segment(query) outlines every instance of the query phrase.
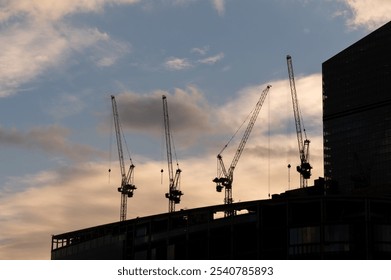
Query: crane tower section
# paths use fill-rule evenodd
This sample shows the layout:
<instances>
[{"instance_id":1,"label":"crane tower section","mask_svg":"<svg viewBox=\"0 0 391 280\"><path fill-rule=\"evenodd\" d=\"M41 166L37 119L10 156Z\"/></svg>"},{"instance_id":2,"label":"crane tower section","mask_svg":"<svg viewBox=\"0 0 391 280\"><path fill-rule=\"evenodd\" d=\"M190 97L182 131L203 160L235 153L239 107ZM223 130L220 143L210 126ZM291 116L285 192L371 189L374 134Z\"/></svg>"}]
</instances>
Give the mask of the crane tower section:
<instances>
[{"instance_id":1,"label":"crane tower section","mask_svg":"<svg viewBox=\"0 0 391 280\"><path fill-rule=\"evenodd\" d=\"M169 199L169 212L175 212L175 205L180 203L180 199L183 194L180 190L180 181L181 169L179 169L179 165L177 162L177 168L174 175L172 159L172 151L171 147L172 137L170 131L170 127L168 111L167 99L165 95L162 96L165 133L166 147L168 167L169 183L169 191L164 196Z\"/></svg>"},{"instance_id":2,"label":"crane tower section","mask_svg":"<svg viewBox=\"0 0 391 280\"><path fill-rule=\"evenodd\" d=\"M125 165L123 152L122 145L122 134L117 106L115 98L112 94L111 96L114 122L117 144L118 152L120 168L121 178L121 185L117 191L121 193L120 216L120 221L125 221L127 214L127 198L133 197L134 191L136 187L133 182L134 180L133 172L135 167L130 157L130 164L127 174L125 171Z\"/></svg>"},{"instance_id":3,"label":"crane tower section","mask_svg":"<svg viewBox=\"0 0 391 280\"><path fill-rule=\"evenodd\" d=\"M302 117L300 113L295 84L294 74L293 70L292 59L290 55L287 55L286 60L287 58L287 63L288 71L291 93L295 123L299 151L300 161L300 165L296 168L300 175L300 187L302 188L308 186L308 180L311 176L311 171L312 167L309 162L309 148L310 140L307 139L306 133L303 125L302 124ZM305 138L303 141L303 131Z\"/></svg>"},{"instance_id":4,"label":"crane tower section","mask_svg":"<svg viewBox=\"0 0 391 280\"><path fill-rule=\"evenodd\" d=\"M228 170L225 167L221 153L224 151L228 144L225 145L221 152L217 155L218 163L217 177L213 181L216 185L216 191L221 193L224 188L225 192L224 204L233 204L232 192L233 174L236 166L244 149L253 127L255 123L261 108L265 100L271 86L272 85L268 85L263 91L254 109L249 122L234 156L234 157ZM224 216L229 216L234 215L234 212L226 212Z\"/></svg>"}]
</instances>

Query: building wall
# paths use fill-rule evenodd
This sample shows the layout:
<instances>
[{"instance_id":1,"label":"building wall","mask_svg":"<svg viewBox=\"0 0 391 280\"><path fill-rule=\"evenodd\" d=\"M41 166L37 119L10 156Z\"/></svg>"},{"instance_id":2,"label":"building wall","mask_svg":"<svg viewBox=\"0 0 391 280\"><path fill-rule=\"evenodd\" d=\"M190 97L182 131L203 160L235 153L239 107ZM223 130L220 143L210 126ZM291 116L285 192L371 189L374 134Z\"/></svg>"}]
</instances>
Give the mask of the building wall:
<instances>
[{"instance_id":1,"label":"building wall","mask_svg":"<svg viewBox=\"0 0 391 280\"><path fill-rule=\"evenodd\" d=\"M391 200L382 198L334 196L278 197L273 199L234 204L237 210L242 210L243 214L225 218L212 218L216 208L212 207L189 210L131 220L63 234L53 237L53 242L62 246L53 246L52 259L222 259L391 259ZM62 239L71 241L63 244Z\"/></svg>"},{"instance_id":2,"label":"building wall","mask_svg":"<svg viewBox=\"0 0 391 280\"><path fill-rule=\"evenodd\" d=\"M74 243L57 250L52 250L52 259L60 259L67 260L65 259L75 260L98 259L113 260L124 259L124 242L125 238L123 234L114 235L110 234L94 238L93 238L79 242L72 242Z\"/></svg>"},{"instance_id":3,"label":"building wall","mask_svg":"<svg viewBox=\"0 0 391 280\"><path fill-rule=\"evenodd\" d=\"M391 140L391 21L385 25L323 63L322 67L323 77L323 113L324 135L324 169L326 182L332 180L340 185L340 190L344 193L360 192L373 193L391 193Z\"/></svg>"}]
</instances>

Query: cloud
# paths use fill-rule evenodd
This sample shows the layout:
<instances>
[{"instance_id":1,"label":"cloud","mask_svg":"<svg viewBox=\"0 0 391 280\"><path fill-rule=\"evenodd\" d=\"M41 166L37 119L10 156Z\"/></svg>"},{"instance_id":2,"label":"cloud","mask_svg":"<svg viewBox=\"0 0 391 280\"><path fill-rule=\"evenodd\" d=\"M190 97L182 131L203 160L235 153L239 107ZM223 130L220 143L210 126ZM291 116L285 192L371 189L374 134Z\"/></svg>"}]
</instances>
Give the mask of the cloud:
<instances>
[{"instance_id":1,"label":"cloud","mask_svg":"<svg viewBox=\"0 0 391 280\"><path fill-rule=\"evenodd\" d=\"M217 106L208 103L202 91L193 85L183 89L177 88L173 92L157 91L146 93L127 92L119 94L116 98L122 125L126 129L135 133L140 132L154 137L160 136L163 127L162 94L167 96L171 128L175 134L175 143L182 147L188 147L196 143L203 147L203 152L214 150L216 154L248 117L258 100L261 92L265 89L266 83L241 89L235 98ZM276 136L290 134L292 139L296 139L293 116L293 111L288 80L271 81L272 87L269 92L270 101L266 100L262 108L253 133L262 136L271 133ZM317 74L304 77L296 76L296 83L300 108L304 119L303 123L310 137L313 135L322 134L322 121L320 113L322 109L321 92L321 74ZM247 123L245 123L236 138L240 138ZM264 121L270 116L270 124Z\"/></svg>"},{"instance_id":2,"label":"cloud","mask_svg":"<svg viewBox=\"0 0 391 280\"><path fill-rule=\"evenodd\" d=\"M112 66L119 58L130 51L130 45L114 40L106 33L94 28L76 27L61 20L67 15L79 12L98 11L108 4L131 4L137 2L131 0L109 1L95 0L73 1L37 1L18 0L16 1L3 1L0 14L0 22L4 22L0 31L0 43L3 47L0 57L0 97L8 96L18 91L22 85L42 75L46 70L69 64L70 55L79 54L88 49L92 52L89 56L91 61L100 67Z\"/></svg>"},{"instance_id":3,"label":"cloud","mask_svg":"<svg viewBox=\"0 0 391 280\"><path fill-rule=\"evenodd\" d=\"M0 57L0 97L5 97L20 91L23 85L39 77L49 70L57 67L67 65L73 55L79 54L88 49L91 53L86 56L98 67L109 67L113 65L122 57L131 51L131 45L111 38L108 34L97 29L77 26L68 20L70 15L85 13L103 13L106 7L116 5L131 5L141 2L141 0L82 0L56 1L24 0L5 0L0 3L0 22L4 23L0 29L0 43L3 47ZM192 68L195 64L185 58L171 57L164 63L165 67L170 70L182 70ZM224 1L216 0L212 3L220 15L224 13ZM204 59L199 63L212 64L221 57L217 56ZM206 54L207 48L195 48L191 51L201 54ZM173 1L174 4L184 3L187 1Z\"/></svg>"},{"instance_id":4,"label":"cloud","mask_svg":"<svg viewBox=\"0 0 391 280\"><path fill-rule=\"evenodd\" d=\"M183 89L176 89L173 93L158 91L147 94L125 93L118 96L118 104L120 112L121 120L126 128L135 131L139 131L150 134L162 132L163 119L161 95L167 95L171 127L174 133L177 147L186 148L186 155L187 159L195 154L200 155L211 154L216 156L241 125L243 125L224 153L226 155L233 155L248 123L248 117L258 100L260 94L267 84L261 84L241 89L235 98L217 106L208 104L200 90L193 86ZM271 149L270 155L280 161L288 161L288 158L293 158L298 149L289 84L287 80L270 81L272 86L261 110L246 147L248 151L248 157L265 155L265 151ZM322 147L322 120L321 73L303 77L296 76L296 85L300 108L304 119L303 124L311 141L311 147ZM318 160L318 173L321 177L323 166ZM322 158L322 148L318 149L316 159ZM267 143L271 140L276 146L268 147Z\"/></svg>"},{"instance_id":5,"label":"cloud","mask_svg":"<svg viewBox=\"0 0 391 280\"><path fill-rule=\"evenodd\" d=\"M212 56L199 60L199 63L204 64L214 64L223 59L224 57L224 53L220 53L214 56Z\"/></svg>"},{"instance_id":6,"label":"cloud","mask_svg":"<svg viewBox=\"0 0 391 280\"><path fill-rule=\"evenodd\" d=\"M62 94L53 99L50 106L46 109L47 113L53 117L57 119L61 119L67 117L80 113L85 107L85 105L83 101L80 96L68 93L66 94Z\"/></svg>"},{"instance_id":7,"label":"cloud","mask_svg":"<svg viewBox=\"0 0 391 280\"><path fill-rule=\"evenodd\" d=\"M172 93L165 91L155 91L150 93L144 94L129 92L118 95L116 99L122 126L126 129L146 133L153 136L160 136L163 128L163 110L162 95L166 95L170 120L170 127L175 136L175 142L180 146L187 146L201 137L199 136L211 130L213 122L209 112L211 111L201 91L193 85L183 89L176 88Z\"/></svg>"},{"instance_id":8,"label":"cloud","mask_svg":"<svg viewBox=\"0 0 391 280\"><path fill-rule=\"evenodd\" d=\"M199 48L197 47L191 49L191 53L195 53L201 55L206 55L206 54L209 50L209 46L206 46L204 47Z\"/></svg>"},{"instance_id":9,"label":"cloud","mask_svg":"<svg viewBox=\"0 0 391 280\"><path fill-rule=\"evenodd\" d=\"M225 0L212 0L212 3L215 9L218 13L220 16L224 15L225 11Z\"/></svg>"},{"instance_id":10,"label":"cloud","mask_svg":"<svg viewBox=\"0 0 391 280\"><path fill-rule=\"evenodd\" d=\"M25 15L36 20L43 21L57 21L69 15L76 13L97 12L101 12L105 6L111 5L132 4L138 3L141 0L79 0L57 1L27 0L6 0L1 3L0 21L5 21L17 16Z\"/></svg>"},{"instance_id":11,"label":"cloud","mask_svg":"<svg viewBox=\"0 0 391 280\"><path fill-rule=\"evenodd\" d=\"M120 177L114 163L109 181L107 169L110 163L103 162L99 163L89 162L54 170L31 174L27 177L14 178L10 184L27 186L25 190L17 193L9 193L0 197L0 217L2 232L0 239L0 259L49 259L51 235L119 221L120 196L116 189L120 183ZM181 209L201 207L223 203L223 195L215 191L215 184L211 181L216 175L216 160L214 156L202 157L197 156L180 162L182 171L181 190L185 193L180 204L176 206L177 210ZM168 189L168 183L167 172L163 173L163 182L161 184L160 169L167 167L158 162L150 161L144 164L137 165L135 169L135 183L137 187L134 197L128 200L128 219L167 212L167 200L164 196ZM233 194L235 201L241 201L267 198L267 186L263 183L267 175L264 169L259 169L259 158L249 157L245 154L236 171ZM278 186L282 182L273 182Z\"/></svg>"},{"instance_id":12,"label":"cloud","mask_svg":"<svg viewBox=\"0 0 391 280\"><path fill-rule=\"evenodd\" d=\"M46 171L24 177L15 178L9 183L9 187L21 185L27 186L25 190L17 193L7 193L0 196L0 216L2 232L0 239L0 259L49 259L51 235L119 221L120 196L117 191L120 181L118 163L111 163L112 171L109 180L108 171L109 162L89 162L65 167L56 170ZM277 145L279 139L273 139L271 157L265 151L259 154L253 150L260 148L253 143L267 140L252 137L235 170L233 189L234 202L269 198L268 194L279 193L298 186L298 177L293 168L291 172L291 187L288 183L288 175L287 162L283 152L272 153L279 148L284 152L285 146L282 141ZM211 181L216 175L216 156L211 154L206 156L198 155L180 161L181 175L181 189L184 193L181 203L175 209L188 209L223 203L223 194L215 192L215 184ZM168 179L165 171L161 182L160 168L166 169L166 164L150 160L135 166L135 184L137 188L134 197L128 200L127 218L129 219L167 212L167 200L164 196L168 189ZM224 159L228 166L233 154L225 152ZM315 156L323 151L313 146L311 151ZM319 167L319 159L315 157L316 161L310 161L315 168ZM319 169L314 169L313 179L319 174ZM299 162L298 157L290 163L294 166Z\"/></svg>"},{"instance_id":13,"label":"cloud","mask_svg":"<svg viewBox=\"0 0 391 280\"><path fill-rule=\"evenodd\" d=\"M54 66L55 62L62 59L62 54L67 51L67 43L65 38L58 35L52 27L47 25L42 25L36 30L37 26L31 27L24 24L22 28L18 25L14 25L7 30L2 32L0 38L0 43L3 47L3 51L0 54L0 82L1 86L0 91L0 96L5 96L10 94L17 89L19 85L24 83L41 74L43 70Z\"/></svg>"},{"instance_id":14,"label":"cloud","mask_svg":"<svg viewBox=\"0 0 391 280\"><path fill-rule=\"evenodd\" d=\"M6 29L0 31L0 42L3 46L0 56L0 97L5 97L20 91L23 85L33 80L43 76L46 71L56 69L66 68L72 63L79 63L74 60L70 59L73 55L83 55L93 63L101 67L112 65L120 57L129 52L131 48L129 44L112 40L108 34L100 31L95 28L76 28L63 24L52 25L44 23L30 25L27 21L22 23L11 25ZM86 50L89 50L88 56Z\"/></svg>"},{"instance_id":15,"label":"cloud","mask_svg":"<svg viewBox=\"0 0 391 280\"><path fill-rule=\"evenodd\" d=\"M0 259L50 259L50 235L118 221L119 217L120 196L117 190L120 180L118 163L83 161L59 168L13 178L1 183L9 190L22 189L15 186L26 186L22 192L3 192L0 196L0 222L1 226L0 247ZM216 176L216 155L253 108L266 84L260 84L241 89L235 97L219 105L208 104L200 90L193 86L183 89L177 89L173 92L157 91L145 94L127 92L116 96L121 121L125 127L142 131L156 130L161 131L162 115L162 94L166 94L173 130L188 134L186 139L197 139L187 144L188 156L180 159L182 200L176 209L201 207L223 203L224 194L216 192L212 179ZM288 183L288 162L294 167L299 161L288 79L271 81L272 86L234 173L233 196L235 202L269 198L268 194L279 193L299 186L299 174L292 167ZM134 197L128 200L128 219L166 212L168 203L164 195L168 189L167 171L163 173L163 184L160 171L166 164L135 154L133 158L143 158L135 167L135 184L137 188ZM310 162L314 168L312 179L322 176L323 170L321 73L308 76L296 75L296 86L301 110L311 144L310 149ZM0 143L39 149L46 147L54 153L71 151L75 145L65 140L69 132L62 127L45 127L27 132L0 130ZM223 153L224 162L229 166L243 133L243 129ZM109 167L113 170L109 176L107 171ZM200 146L207 152L200 152Z\"/></svg>"},{"instance_id":16,"label":"cloud","mask_svg":"<svg viewBox=\"0 0 391 280\"><path fill-rule=\"evenodd\" d=\"M127 54L131 52L132 48L130 44L128 43L117 41L112 39L109 35L105 33L101 33L101 35L105 35L93 45L86 47L92 50L91 61L93 61L97 66L102 67L109 67L113 65L121 58Z\"/></svg>"},{"instance_id":17,"label":"cloud","mask_svg":"<svg viewBox=\"0 0 391 280\"><path fill-rule=\"evenodd\" d=\"M289 85L288 80L269 81L272 86L262 107L246 146L247 151L243 152L258 156L262 156L269 155L276 160L282 161L287 160L297 153L298 160L298 152L296 132L294 122L293 111ZM299 104L309 139L314 147L322 147L322 104L321 87L322 79L320 74L315 74L304 77L296 77L296 85ZM248 117L259 98L262 91L266 86L265 84L245 88L238 92L238 97L222 106L218 110L219 124L223 127L230 129L225 133L232 136ZM234 154L240 140L248 123L248 120L242 127L233 141L224 153ZM323 154L319 154L318 159ZM269 141L272 145L268 146ZM223 148L223 142L220 147ZM225 140L228 141L229 137Z\"/></svg>"},{"instance_id":18,"label":"cloud","mask_svg":"<svg viewBox=\"0 0 391 280\"><path fill-rule=\"evenodd\" d=\"M388 0L339 0L346 5L350 12L344 11L338 11L335 15L343 15L348 17L347 23L351 28L363 27L369 30L373 30L377 28L391 20L391 2Z\"/></svg>"},{"instance_id":19,"label":"cloud","mask_svg":"<svg viewBox=\"0 0 391 280\"><path fill-rule=\"evenodd\" d=\"M114 198L115 192L111 192L103 166L86 164L73 167L64 167L60 170L41 172L37 174L30 174L27 178L21 177L13 180L12 184L23 184L27 188L21 192L0 196L1 206L1 214L2 234L0 238L0 259L50 259L50 238L52 234L110 221L110 218L114 220L115 202Z\"/></svg>"},{"instance_id":20,"label":"cloud","mask_svg":"<svg viewBox=\"0 0 391 280\"><path fill-rule=\"evenodd\" d=\"M170 57L172 58L168 58L164 64L167 69L172 70L182 70L190 68L193 66L187 59L183 58Z\"/></svg>"},{"instance_id":21,"label":"cloud","mask_svg":"<svg viewBox=\"0 0 391 280\"><path fill-rule=\"evenodd\" d=\"M94 28L84 28L78 29L64 25L58 25L55 29L52 25L43 24L31 26L27 23L20 25L15 25L0 33L0 42L3 46L3 50L0 54L0 61L1 65L0 72L0 97L4 97L16 92L22 85L40 76L49 69L58 67L60 65L70 63L66 60L73 54L81 53L87 49L91 49L91 61L99 66L110 66L120 57L130 51L130 47L124 43L113 41L108 34L101 32Z\"/></svg>"},{"instance_id":22,"label":"cloud","mask_svg":"<svg viewBox=\"0 0 391 280\"><path fill-rule=\"evenodd\" d=\"M258 188L258 193L268 194L270 188L270 193L277 193L285 191L288 187L288 172L287 165L291 163L293 167L300 163L290 90L288 80L269 81L272 86L260 112L235 171L235 184L234 197L235 201L249 199L243 192L243 188L248 185L251 179ZM302 77L296 76L296 86L299 103L310 143L310 163L314 167L312 178L308 184L313 184L312 180L323 175L322 97L322 80L321 73ZM244 88L238 92L238 96L217 109L217 115L220 123L225 129L230 128L226 133L225 142L221 142L219 149L223 148L225 144L240 126L254 107L260 95L266 84ZM248 123L246 122L233 140L223 152L223 157L226 167L230 164ZM294 167L291 171L291 188L296 188L299 184L299 176ZM216 147L215 154L220 151ZM257 192L253 188L249 192ZM271 179L268 181L269 175Z\"/></svg>"},{"instance_id":23,"label":"cloud","mask_svg":"<svg viewBox=\"0 0 391 280\"><path fill-rule=\"evenodd\" d=\"M0 128L0 145L5 145L28 149L37 150L50 154L59 155L70 159L79 161L88 158L101 157L105 154L87 145L71 143L67 139L69 132L66 128L54 125L53 126L43 127L36 127L31 129L27 132L22 132L15 129L10 129Z\"/></svg>"},{"instance_id":24,"label":"cloud","mask_svg":"<svg viewBox=\"0 0 391 280\"><path fill-rule=\"evenodd\" d=\"M2 233L0 237L0 259L50 259L51 235L107 223L119 221L120 196L116 189L120 183L119 168L113 168L109 179L107 170L109 163L99 163L89 162L59 169L32 174L27 177L14 178L11 184L27 186L24 191L0 196L0 217ZM165 212L167 211L167 200L164 195L168 189L168 178L163 177L163 185L161 184L160 169L164 166L160 163L150 161L146 164L135 166L135 183L137 187L134 197L128 200L128 219ZM189 162L195 169L190 172L190 167L185 163L186 172L182 182L186 198L183 198L182 204L176 207L191 208L214 204L219 201L218 196L214 194L213 184L210 179L212 175L202 169L202 164L195 162ZM202 190L195 188L200 183L205 185L206 181L210 187ZM201 173L206 176L192 182L193 176ZM209 193L213 195L204 195Z\"/></svg>"},{"instance_id":25,"label":"cloud","mask_svg":"<svg viewBox=\"0 0 391 280\"><path fill-rule=\"evenodd\" d=\"M213 65L220 61L224 58L224 54L225 53L221 52L219 54L196 60L197 61L192 61L186 58L178 58L174 57L168 58L164 64L165 68L172 71L184 70L189 69L201 64L202 65ZM195 53L201 55L205 55L208 50L205 46L205 48L193 48L190 53Z\"/></svg>"}]
</instances>

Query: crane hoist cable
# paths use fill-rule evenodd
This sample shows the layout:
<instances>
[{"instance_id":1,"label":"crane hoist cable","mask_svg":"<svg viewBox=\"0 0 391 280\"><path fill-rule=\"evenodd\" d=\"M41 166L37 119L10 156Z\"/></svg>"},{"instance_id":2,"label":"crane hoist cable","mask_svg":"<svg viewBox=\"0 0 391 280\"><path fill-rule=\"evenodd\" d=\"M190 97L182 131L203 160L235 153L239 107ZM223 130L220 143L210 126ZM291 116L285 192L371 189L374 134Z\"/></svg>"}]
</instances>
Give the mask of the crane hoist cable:
<instances>
[{"instance_id":1,"label":"crane hoist cable","mask_svg":"<svg viewBox=\"0 0 391 280\"><path fill-rule=\"evenodd\" d=\"M229 168L228 171L224 164L221 152L217 155L218 164L217 177L213 179L213 182L216 183L216 191L221 193L223 188L225 189L225 193L224 204L233 204L232 191L233 173L243 151L259 113L262 106L271 86L272 85L267 85L267 87L263 90L259 99L255 107L252 112L252 114L246 129ZM233 211L228 210L225 212L225 216L231 216L235 214ZM221 150L223 151L232 139L232 137L225 147Z\"/></svg>"},{"instance_id":2,"label":"crane hoist cable","mask_svg":"<svg viewBox=\"0 0 391 280\"><path fill-rule=\"evenodd\" d=\"M247 116L244 121L243 121L235 132L219 153L220 156L223 152L229 145L236 136L243 126L248 120L254 111L255 109L255 107L254 107Z\"/></svg>"}]
</instances>

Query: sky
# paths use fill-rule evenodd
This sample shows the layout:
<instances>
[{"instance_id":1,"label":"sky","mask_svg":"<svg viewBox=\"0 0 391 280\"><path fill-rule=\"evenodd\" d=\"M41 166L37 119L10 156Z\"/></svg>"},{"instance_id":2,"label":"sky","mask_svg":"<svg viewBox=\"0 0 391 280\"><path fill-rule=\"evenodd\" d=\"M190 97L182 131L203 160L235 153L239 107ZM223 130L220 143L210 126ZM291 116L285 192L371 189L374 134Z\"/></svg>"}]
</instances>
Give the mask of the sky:
<instances>
[{"instance_id":1,"label":"sky","mask_svg":"<svg viewBox=\"0 0 391 280\"><path fill-rule=\"evenodd\" d=\"M217 193L212 179L217 175L217 155L238 129L244 124L222 154L225 165L229 167L246 126L244 122L256 103L262 91L268 84L272 85L234 173L233 198L235 202L263 199L269 199L269 195L299 187L299 177L294 167L300 163L285 56L292 55L298 99L307 136L310 141L310 160L313 170L309 185L323 174L322 106L322 63L391 19L391 0L258 0L70 0L66 1L44 0L0 0L0 158L0 259L50 259L51 235L112 222L119 221L120 195L116 190L121 183L110 96L115 95L125 142L124 151L128 168L130 156L135 166L134 182L137 188L132 199L128 200L127 219L167 212L168 202L164 195L168 190L167 166L163 122L162 95L166 95L176 158L182 171L181 180L182 201L175 209L187 209L223 203L223 193Z\"/></svg>"}]
</instances>

